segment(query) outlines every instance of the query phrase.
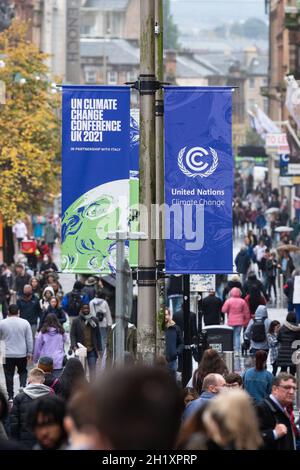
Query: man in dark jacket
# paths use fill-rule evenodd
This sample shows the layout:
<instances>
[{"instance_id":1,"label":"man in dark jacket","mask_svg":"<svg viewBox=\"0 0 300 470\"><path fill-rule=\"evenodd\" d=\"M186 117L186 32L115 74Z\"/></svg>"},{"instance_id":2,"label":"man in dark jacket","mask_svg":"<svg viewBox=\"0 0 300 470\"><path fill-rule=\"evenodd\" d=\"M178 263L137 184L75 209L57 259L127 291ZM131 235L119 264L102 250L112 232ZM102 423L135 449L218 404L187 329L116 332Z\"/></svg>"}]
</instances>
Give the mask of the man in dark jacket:
<instances>
[{"instance_id":1,"label":"man in dark jacket","mask_svg":"<svg viewBox=\"0 0 300 470\"><path fill-rule=\"evenodd\" d=\"M87 360L90 378L95 378L96 370L96 362L102 349L101 344L101 339L98 319L91 314L89 304L84 304L80 311L79 317L75 318L72 323L70 335L71 337L71 348L75 351L78 347L78 343L80 343L87 348Z\"/></svg>"},{"instance_id":2,"label":"man in dark jacket","mask_svg":"<svg viewBox=\"0 0 300 470\"><path fill-rule=\"evenodd\" d=\"M254 272L249 272L248 278L244 284L243 291L244 296L247 296L247 294L260 296L262 295L264 296L266 300L268 300L268 296L265 288L260 280L259 280Z\"/></svg>"},{"instance_id":3,"label":"man in dark jacket","mask_svg":"<svg viewBox=\"0 0 300 470\"><path fill-rule=\"evenodd\" d=\"M18 298L22 297L24 288L24 286L29 284L31 277L26 271L24 266L21 262L15 265L16 276L14 280L14 290L16 291L17 297Z\"/></svg>"},{"instance_id":4,"label":"man in dark jacket","mask_svg":"<svg viewBox=\"0 0 300 470\"><path fill-rule=\"evenodd\" d=\"M88 304L89 300L88 296L82 292L83 285L80 281L76 281L71 292L67 293L63 298L61 305L64 311L68 313L71 323L72 323L71 319L78 316L83 304Z\"/></svg>"},{"instance_id":5,"label":"man in dark jacket","mask_svg":"<svg viewBox=\"0 0 300 470\"><path fill-rule=\"evenodd\" d=\"M85 281L85 285L82 290L82 294L84 294L88 296L89 300L90 301L95 298L96 294L97 286L97 280L95 277L91 276Z\"/></svg>"},{"instance_id":6,"label":"man in dark jacket","mask_svg":"<svg viewBox=\"0 0 300 470\"><path fill-rule=\"evenodd\" d=\"M31 403L35 400L46 395L48 395L53 391L47 386L43 384L45 379L44 372L40 369L34 367L29 374L28 385L14 399L10 415L10 434L12 438L20 442L30 449L35 445L36 441L33 435L27 427L27 415L30 411Z\"/></svg>"},{"instance_id":7,"label":"man in dark jacket","mask_svg":"<svg viewBox=\"0 0 300 470\"><path fill-rule=\"evenodd\" d=\"M242 285L240 281L240 277L236 274L234 274L231 279L232 280L229 280L223 291L222 298L222 299L224 303L227 299L230 292L233 287L237 287L242 293Z\"/></svg>"},{"instance_id":8,"label":"man in dark jacket","mask_svg":"<svg viewBox=\"0 0 300 470\"><path fill-rule=\"evenodd\" d=\"M0 306L2 307L2 311L3 317L4 319L7 315L7 308L9 296L9 292L8 285L6 279L6 277L2 274L0 274Z\"/></svg>"},{"instance_id":9,"label":"man in dark jacket","mask_svg":"<svg viewBox=\"0 0 300 470\"><path fill-rule=\"evenodd\" d=\"M25 285L23 291L23 296L17 301L17 305L20 312L20 317L28 321L30 324L32 330L33 340L36 334L37 328L37 322L41 315L41 310L39 300L33 294L31 285Z\"/></svg>"},{"instance_id":10,"label":"man in dark jacket","mask_svg":"<svg viewBox=\"0 0 300 470\"><path fill-rule=\"evenodd\" d=\"M256 407L260 427L266 450L295 450L295 437L289 414L286 408L292 405L295 399L296 387L296 380L292 375L285 373L280 373L274 380L271 395L265 399Z\"/></svg>"},{"instance_id":11,"label":"man in dark jacket","mask_svg":"<svg viewBox=\"0 0 300 470\"><path fill-rule=\"evenodd\" d=\"M248 270L250 266L251 262L250 258L247 252L247 248L246 247L242 247L237 255L235 259L235 263L237 270L242 276L246 276Z\"/></svg>"},{"instance_id":12,"label":"man in dark jacket","mask_svg":"<svg viewBox=\"0 0 300 470\"><path fill-rule=\"evenodd\" d=\"M173 320L178 327L180 328L181 332L181 333L184 337L184 318L183 305L182 303L181 308L181 309L176 311L173 315ZM190 334L191 342L193 343L195 342L195 338L197 338L197 324L196 315L195 313L190 311ZM177 370L182 373L183 363L182 352L178 356L178 366Z\"/></svg>"},{"instance_id":13,"label":"man in dark jacket","mask_svg":"<svg viewBox=\"0 0 300 470\"><path fill-rule=\"evenodd\" d=\"M266 229L263 229L262 234L260 238L260 240L262 240L267 248L270 249L272 245L272 240L270 236L268 234Z\"/></svg>"},{"instance_id":14,"label":"man in dark jacket","mask_svg":"<svg viewBox=\"0 0 300 470\"><path fill-rule=\"evenodd\" d=\"M221 311L222 307L222 302L217 296L216 298L215 292L210 292L208 296L202 300L202 310L205 326L212 325L219 325L222 317L222 315L224 319L224 313L223 315Z\"/></svg>"},{"instance_id":15,"label":"man in dark jacket","mask_svg":"<svg viewBox=\"0 0 300 470\"><path fill-rule=\"evenodd\" d=\"M172 319L171 314L168 308L165 311L165 353L166 359L168 363L168 367L176 379L177 363L178 357L182 354L184 346L181 329Z\"/></svg>"},{"instance_id":16,"label":"man in dark jacket","mask_svg":"<svg viewBox=\"0 0 300 470\"><path fill-rule=\"evenodd\" d=\"M180 310L179 310L173 314L173 320L176 324L180 328L181 332L184 332L184 320L183 305L182 305ZM190 332L191 338L192 340L194 336L197 336L197 330L196 315L194 312L190 311Z\"/></svg>"}]
</instances>

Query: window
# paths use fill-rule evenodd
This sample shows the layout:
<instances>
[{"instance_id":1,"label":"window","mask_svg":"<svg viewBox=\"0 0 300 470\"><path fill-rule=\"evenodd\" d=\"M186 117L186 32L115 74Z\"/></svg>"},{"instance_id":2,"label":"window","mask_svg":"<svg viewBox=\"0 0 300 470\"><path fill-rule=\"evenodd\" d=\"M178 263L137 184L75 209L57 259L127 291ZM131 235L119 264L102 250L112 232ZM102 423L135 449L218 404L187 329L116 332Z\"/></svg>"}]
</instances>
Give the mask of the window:
<instances>
[{"instance_id":1,"label":"window","mask_svg":"<svg viewBox=\"0 0 300 470\"><path fill-rule=\"evenodd\" d=\"M251 77L249 79L249 86L250 88L254 88L255 86L255 78Z\"/></svg>"},{"instance_id":2,"label":"window","mask_svg":"<svg viewBox=\"0 0 300 470\"><path fill-rule=\"evenodd\" d=\"M127 80L125 81L129 82L133 82L135 81L137 77L136 76L136 72L132 70L130 71L128 71L127 74Z\"/></svg>"},{"instance_id":3,"label":"window","mask_svg":"<svg viewBox=\"0 0 300 470\"><path fill-rule=\"evenodd\" d=\"M95 67L85 67L85 82L89 84L93 84L97 83L97 71Z\"/></svg>"},{"instance_id":4,"label":"window","mask_svg":"<svg viewBox=\"0 0 300 470\"><path fill-rule=\"evenodd\" d=\"M117 85L118 75L116 71L109 71L107 74L107 84L110 85Z\"/></svg>"},{"instance_id":5,"label":"window","mask_svg":"<svg viewBox=\"0 0 300 470\"><path fill-rule=\"evenodd\" d=\"M88 25L87 27L87 25L83 25L81 28L81 34L86 35L90 35L92 30L92 27Z\"/></svg>"}]
</instances>

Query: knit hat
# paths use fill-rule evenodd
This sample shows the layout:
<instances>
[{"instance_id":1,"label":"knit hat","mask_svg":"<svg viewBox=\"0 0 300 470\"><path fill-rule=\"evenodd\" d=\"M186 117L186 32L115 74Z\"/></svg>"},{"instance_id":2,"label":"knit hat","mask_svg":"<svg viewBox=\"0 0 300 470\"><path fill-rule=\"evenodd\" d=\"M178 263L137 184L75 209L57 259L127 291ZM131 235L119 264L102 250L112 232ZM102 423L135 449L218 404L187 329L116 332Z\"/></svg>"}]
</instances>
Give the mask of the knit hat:
<instances>
[{"instance_id":1,"label":"knit hat","mask_svg":"<svg viewBox=\"0 0 300 470\"><path fill-rule=\"evenodd\" d=\"M39 358L38 365L37 367L41 369L46 373L52 373L53 371L53 360L51 357L45 356L43 356Z\"/></svg>"}]
</instances>

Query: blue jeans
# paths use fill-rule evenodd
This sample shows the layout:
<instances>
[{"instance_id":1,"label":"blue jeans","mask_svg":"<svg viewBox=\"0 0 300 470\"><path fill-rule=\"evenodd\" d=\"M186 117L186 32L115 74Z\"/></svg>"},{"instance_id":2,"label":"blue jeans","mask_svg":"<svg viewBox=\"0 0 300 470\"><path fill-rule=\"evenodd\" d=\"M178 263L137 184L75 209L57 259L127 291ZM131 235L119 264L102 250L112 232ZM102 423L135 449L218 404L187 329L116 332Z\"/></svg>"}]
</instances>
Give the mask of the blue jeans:
<instances>
[{"instance_id":1,"label":"blue jeans","mask_svg":"<svg viewBox=\"0 0 300 470\"><path fill-rule=\"evenodd\" d=\"M176 380L176 374L178 366L178 361L176 358L175 360L168 362L168 367L172 375Z\"/></svg>"},{"instance_id":2,"label":"blue jeans","mask_svg":"<svg viewBox=\"0 0 300 470\"><path fill-rule=\"evenodd\" d=\"M241 332L243 327L241 326L233 326L233 336L234 348L235 352L240 352L241 348Z\"/></svg>"},{"instance_id":3,"label":"blue jeans","mask_svg":"<svg viewBox=\"0 0 300 470\"><path fill-rule=\"evenodd\" d=\"M89 372L89 375L90 381L94 379L95 379L96 373L96 364L98 356L96 351L95 350L91 350L93 351L87 352L87 360Z\"/></svg>"}]
</instances>

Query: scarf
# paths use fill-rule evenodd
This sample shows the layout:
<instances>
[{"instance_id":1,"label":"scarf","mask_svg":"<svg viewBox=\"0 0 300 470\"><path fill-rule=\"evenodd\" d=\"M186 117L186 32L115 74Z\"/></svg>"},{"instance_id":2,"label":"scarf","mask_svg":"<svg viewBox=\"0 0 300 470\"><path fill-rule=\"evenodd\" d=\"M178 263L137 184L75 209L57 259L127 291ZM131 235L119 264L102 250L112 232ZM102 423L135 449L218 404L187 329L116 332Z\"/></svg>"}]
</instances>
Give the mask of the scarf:
<instances>
[{"instance_id":1,"label":"scarf","mask_svg":"<svg viewBox=\"0 0 300 470\"><path fill-rule=\"evenodd\" d=\"M80 313L80 317L84 320L85 324L85 325L89 325L88 324L93 328L97 327L97 323L94 320L93 314L91 312L87 315L83 315L85 314Z\"/></svg>"}]
</instances>

